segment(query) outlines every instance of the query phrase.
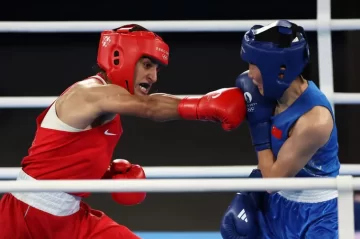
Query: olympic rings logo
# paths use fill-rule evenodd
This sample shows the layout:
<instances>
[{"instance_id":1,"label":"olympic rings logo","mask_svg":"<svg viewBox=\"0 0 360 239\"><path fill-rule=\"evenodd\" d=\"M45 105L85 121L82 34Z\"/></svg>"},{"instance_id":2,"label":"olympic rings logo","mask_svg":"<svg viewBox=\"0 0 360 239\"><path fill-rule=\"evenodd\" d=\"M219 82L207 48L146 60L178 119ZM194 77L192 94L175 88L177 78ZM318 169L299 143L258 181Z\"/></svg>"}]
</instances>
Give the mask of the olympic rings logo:
<instances>
[{"instance_id":1,"label":"olympic rings logo","mask_svg":"<svg viewBox=\"0 0 360 239\"><path fill-rule=\"evenodd\" d=\"M254 112L255 111L255 107L248 107L247 110L247 112Z\"/></svg>"}]
</instances>

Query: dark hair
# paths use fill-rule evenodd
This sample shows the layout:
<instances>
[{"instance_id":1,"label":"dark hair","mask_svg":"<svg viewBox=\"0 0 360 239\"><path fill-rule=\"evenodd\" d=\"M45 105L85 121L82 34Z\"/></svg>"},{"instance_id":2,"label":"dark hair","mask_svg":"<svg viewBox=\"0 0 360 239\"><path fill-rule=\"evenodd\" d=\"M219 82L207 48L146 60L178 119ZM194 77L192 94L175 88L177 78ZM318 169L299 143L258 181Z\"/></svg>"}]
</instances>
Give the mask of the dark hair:
<instances>
[{"instance_id":1,"label":"dark hair","mask_svg":"<svg viewBox=\"0 0 360 239\"><path fill-rule=\"evenodd\" d=\"M301 74L301 75L304 79L308 80L312 78L311 67L311 62L309 61L305 66Z\"/></svg>"}]
</instances>

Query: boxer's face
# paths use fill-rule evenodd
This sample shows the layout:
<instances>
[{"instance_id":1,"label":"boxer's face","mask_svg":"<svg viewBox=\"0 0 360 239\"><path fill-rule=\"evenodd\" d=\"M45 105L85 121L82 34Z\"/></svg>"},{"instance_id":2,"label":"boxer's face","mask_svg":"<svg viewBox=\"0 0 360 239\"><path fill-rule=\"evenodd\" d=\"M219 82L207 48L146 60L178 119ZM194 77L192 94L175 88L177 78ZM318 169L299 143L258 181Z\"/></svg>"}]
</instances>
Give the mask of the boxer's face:
<instances>
[{"instance_id":1,"label":"boxer's face","mask_svg":"<svg viewBox=\"0 0 360 239\"><path fill-rule=\"evenodd\" d=\"M249 65L249 69L248 76L252 79L254 84L258 87L260 93L263 95L263 83L261 73L259 69L256 65L250 64Z\"/></svg>"},{"instance_id":2,"label":"boxer's face","mask_svg":"<svg viewBox=\"0 0 360 239\"><path fill-rule=\"evenodd\" d=\"M157 79L157 76L159 65L153 61L149 58L143 58L140 59L137 63L135 68L134 79L134 93L137 95L147 95L149 92L151 88L152 84L156 83Z\"/></svg>"}]
</instances>

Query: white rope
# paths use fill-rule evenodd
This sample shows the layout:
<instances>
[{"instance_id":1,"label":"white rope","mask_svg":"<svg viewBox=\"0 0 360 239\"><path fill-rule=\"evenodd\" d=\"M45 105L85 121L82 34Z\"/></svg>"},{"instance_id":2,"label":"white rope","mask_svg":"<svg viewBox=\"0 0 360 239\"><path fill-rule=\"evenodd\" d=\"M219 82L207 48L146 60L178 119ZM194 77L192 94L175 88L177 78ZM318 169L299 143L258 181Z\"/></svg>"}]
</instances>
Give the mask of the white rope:
<instances>
[{"instance_id":1,"label":"white rope","mask_svg":"<svg viewBox=\"0 0 360 239\"><path fill-rule=\"evenodd\" d=\"M0 32L27 32L38 33L42 32L55 33L63 32L67 33L72 32L100 32L106 29L112 29L127 24L134 23L139 24L153 31L160 32L219 32L246 31L255 24L265 25L276 20L272 20L187 20L175 21L170 20L152 21L24 21L4 21L0 22ZM360 30L360 19L332 19L330 23L331 30L339 31L350 30ZM305 31L321 31L323 28L326 29L326 23L319 22L315 19L307 20L290 19L290 20L304 27Z\"/></svg>"},{"instance_id":2,"label":"white rope","mask_svg":"<svg viewBox=\"0 0 360 239\"><path fill-rule=\"evenodd\" d=\"M330 101L331 101L336 104L359 104L360 102L360 93L341 93L335 92L337 93L330 94L332 93L326 94ZM1 99L0 97L0 101L1 103Z\"/></svg>"},{"instance_id":3,"label":"white rope","mask_svg":"<svg viewBox=\"0 0 360 239\"><path fill-rule=\"evenodd\" d=\"M41 108L49 106L57 97L55 96L40 96L36 97L30 96L26 96L20 97L0 97L0 108ZM329 100L337 104L356 104L360 103L360 93L332 93L334 94L328 93ZM182 98L186 96L202 96L200 95L175 95L178 97Z\"/></svg>"},{"instance_id":4,"label":"white rope","mask_svg":"<svg viewBox=\"0 0 360 239\"><path fill-rule=\"evenodd\" d=\"M148 179L155 178L227 178L244 177L248 177L252 170L257 166L253 165L251 166L168 166L152 167L154 166L143 167L143 168ZM20 167L0 167L0 179L15 179L20 171ZM352 175L356 176L360 175L360 164L342 164L340 170L340 175Z\"/></svg>"},{"instance_id":5,"label":"white rope","mask_svg":"<svg viewBox=\"0 0 360 239\"><path fill-rule=\"evenodd\" d=\"M343 214L353 211L353 197L350 197L353 190L360 190L360 178L353 178L350 176L340 176L336 178L285 178L247 179L167 179L119 180L48 180L26 181L0 181L0 193L13 192L93 192L149 192L153 193L160 192L167 193L180 192L187 193L191 192L195 193L214 192L225 192L252 191L307 190L318 190L323 189L334 190L338 190L339 194L338 200L339 210ZM354 234L354 222L345 229L339 228L339 232L342 236L341 239L351 238Z\"/></svg>"},{"instance_id":6,"label":"white rope","mask_svg":"<svg viewBox=\"0 0 360 239\"><path fill-rule=\"evenodd\" d=\"M262 191L269 190L273 191L284 190L317 190L322 189L333 190L337 190L337 178L289 178L285 179L281 178L267 178L265 179L154 179L132 180L128 179L120 180L48 180L26 181L0 181L0 193L9 192L56 192L60 191L69 192L168 192L213 192ZM360 178L349 180L354 189L360 189Z\"/></svg>"},{"instance_id":7,"label":"white rope","mask_svg":"<svg viewBox=\"0 0 360 239\"><path fill-rule=\"evenodd\" d=\"M61 191L66 192L162 192L170 193L177 192L189 193L190 192L196 193L213 192L222 192L255 191L304 190L317 190L321 189L338 190L339 196L338 201L339 209L343 214L353 212L353 197L348 197L354 189L360 189L360 178L354 178L347 176L340 176L336 178L296 178L278 179L274 178L258 179L161 179L123 180L49 180L27 181L0 181L0 193L13 192L57 192ZM349 230L339 229L342 236L341 239L351 238L354 234L354 223L346 228L352 228Z\"/></svg>"},{"instance_id":8,"label":"white rope","mask_svg":"<svg viewBox=\"0 0 360 239\"><path fill-rule=\"evenodd\" d=\"M185 193L224 192L253 191L306 190L318 190L322 189L333 190L338 190L339 194L338 200L339 210L342 215L353 211L353 197L348 197L352 195L352 191L360 189L360 178L353 178L350 176L340 176L336 178L285 178L247 179L167 179L119 180L48 180L26 181L0 181L0 193L13 192L87 192L99 192L149 192L154 193L158 192L169 193L180 192ZM354 234L354 222L352 225L348 225L347 230L339 228L341 235L341 239L351 238Z\"/></svg>"},{"instance_id":9,"label":"white rope","mask_svg":"<svg viewBox=\"0 0 360 239\"><path fill-rule=\"evenodd\" d=\"M12 96L10 97L0 97L0 108L40 108L47 107L56 100L57 96L26 96L20 97ZM176 95L181 98L182 98L188 95Z\"/></svg>"}]
</instances>

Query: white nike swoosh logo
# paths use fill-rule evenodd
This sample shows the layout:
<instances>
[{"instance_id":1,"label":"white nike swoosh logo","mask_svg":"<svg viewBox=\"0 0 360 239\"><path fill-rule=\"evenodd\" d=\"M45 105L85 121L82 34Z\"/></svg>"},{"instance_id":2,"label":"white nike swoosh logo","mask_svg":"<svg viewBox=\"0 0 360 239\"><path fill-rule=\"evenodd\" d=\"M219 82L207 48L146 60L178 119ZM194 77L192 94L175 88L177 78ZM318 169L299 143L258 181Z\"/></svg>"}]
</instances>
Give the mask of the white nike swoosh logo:
<instances>
[{"instance_id":1,"label":"white nike swoosh logo","mask_svg":"<svg viewBox=\"0 0 360 239\"><path fill-rule=\"evenodd\" d=\"M109 129L105 131L104 134L107 135L116 135L116 134L108 132L109 130Z\"/></svg>"}]
</instances>

